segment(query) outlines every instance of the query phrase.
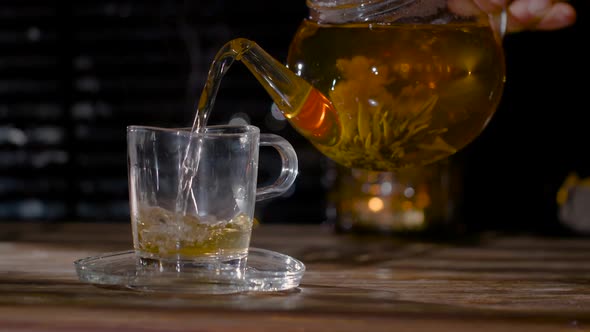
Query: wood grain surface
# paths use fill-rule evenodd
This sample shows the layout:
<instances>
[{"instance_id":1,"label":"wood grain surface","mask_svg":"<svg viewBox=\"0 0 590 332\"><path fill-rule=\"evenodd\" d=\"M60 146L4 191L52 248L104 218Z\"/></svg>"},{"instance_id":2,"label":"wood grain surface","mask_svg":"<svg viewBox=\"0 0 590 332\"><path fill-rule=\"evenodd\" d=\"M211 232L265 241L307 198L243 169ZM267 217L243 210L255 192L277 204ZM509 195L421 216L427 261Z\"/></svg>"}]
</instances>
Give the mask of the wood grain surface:
<instances>
[{"instance_id":1,"label":"wood grain surface","mask_svg":"<svg viewBox=\"0 0 590 332\"><path fill-rule=\"evenodd\" d=\"M125 224L91 223L44 224L40 223L7 223L0 226L0 331L402 331L590 331L590 238L549 238L487 234L456 243L437 243L396 238L341 235L321 226L261 225L253 231L252 246L274 250L288 254L304 262L307 270L299 288L282 292L208 295L150 293L91 285L78 281L73 262L77 259L103 253L131 249L130 226Z\"/></svg>"}]
</instances>

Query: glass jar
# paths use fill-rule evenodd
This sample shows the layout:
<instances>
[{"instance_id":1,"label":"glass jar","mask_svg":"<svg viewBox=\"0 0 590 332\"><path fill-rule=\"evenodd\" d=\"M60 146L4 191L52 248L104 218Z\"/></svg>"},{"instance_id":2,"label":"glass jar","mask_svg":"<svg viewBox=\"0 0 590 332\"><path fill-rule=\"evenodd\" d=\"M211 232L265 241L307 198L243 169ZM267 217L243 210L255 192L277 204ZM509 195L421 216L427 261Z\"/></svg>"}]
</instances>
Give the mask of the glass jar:
<instances>
[{"instance_id":1,"label":"glass jar","mask_svg":"<svg viewBox=\"0 0 590 332\"><path fill-rule=\"evenodd\" d=\"M479 10L472 0L308 0L309 16L302 22L291 41L287 59L287 66L329 99L336 112L341 129L335 144L313 144L325 155L346 167L376 171L387 171L424 165L449 157L467 145L482 132L495 112L502 94L505 80L505 65L501 39L505 23L504 16L491 16Z\"/></svg>"},{"instance_id":2,"label":"glass jar","mask_svg":"<svg viewBox=\"0 0 590 332\"><path fill-rule=\"evenodd\" d=\"M463 225L461 218L462 188L459 164L451 158L482 132L497 109L505 83L505 67L502 40L506 25L506 14L491 15L479 9L475 0L307 0L309 15L300 25L291 42L286 65L299 76L309 82L330 100L337 112L342 129L336 145L314 145L325 155L339 164L330 162L325 174L328 184L328 220L340 231L393 233L432 234L436 237L461 232Z\"/></svg>"}]
</instances>

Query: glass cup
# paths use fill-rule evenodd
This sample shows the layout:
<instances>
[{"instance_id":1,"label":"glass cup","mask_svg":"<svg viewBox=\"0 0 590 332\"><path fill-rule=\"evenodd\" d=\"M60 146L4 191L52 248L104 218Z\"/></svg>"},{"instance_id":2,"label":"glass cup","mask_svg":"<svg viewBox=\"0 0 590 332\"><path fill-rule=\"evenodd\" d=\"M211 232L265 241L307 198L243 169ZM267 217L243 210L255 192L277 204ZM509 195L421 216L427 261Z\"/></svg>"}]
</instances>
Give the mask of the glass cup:
<instances>
[{"instance_id":1,"label":"glass cup","mask_svg":"<svg viewBox=\"0 0 590 332\"><path fill-rule=\"evenodd\" d=\"M170 273L187 276L191 279L214 283L238 281L244 279L256 201L278 196L290 188L298 173L297 156L291 144L281 137L273 134L261 134L259 128L249 125L208 126L203 133L191 135L190 129L171 129L130 125L127 129L129 191L134 250L140 265L149 268L150 273ZM278 179L271 185L257 188L259 146L270 146L276 149L281 157L282 165Z\"/></svg>"}]
</instances>

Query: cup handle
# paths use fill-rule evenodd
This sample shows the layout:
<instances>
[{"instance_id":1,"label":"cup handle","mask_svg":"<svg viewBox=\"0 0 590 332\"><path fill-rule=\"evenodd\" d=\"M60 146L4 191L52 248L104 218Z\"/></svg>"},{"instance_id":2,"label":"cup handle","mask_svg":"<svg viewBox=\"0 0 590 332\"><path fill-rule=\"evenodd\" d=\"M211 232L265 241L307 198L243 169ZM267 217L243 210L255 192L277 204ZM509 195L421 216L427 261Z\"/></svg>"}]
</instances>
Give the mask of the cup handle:
<instances>
[{"instance_id":1,"label":"cup handle","mask_svg":"<svg viewBox=\"0 0 590 332\"><path fill-rule=\"evenodd\" d=\"M287 191L295 181L298 173L298 159L295 151L292 145L287 140L280 136L274 134L262 133L260 136L260 146L270 146L276 149L281 157L282 165L281 172L273 184L256 189L256 202L278 196Z\"/></svg>"}]
</instances>

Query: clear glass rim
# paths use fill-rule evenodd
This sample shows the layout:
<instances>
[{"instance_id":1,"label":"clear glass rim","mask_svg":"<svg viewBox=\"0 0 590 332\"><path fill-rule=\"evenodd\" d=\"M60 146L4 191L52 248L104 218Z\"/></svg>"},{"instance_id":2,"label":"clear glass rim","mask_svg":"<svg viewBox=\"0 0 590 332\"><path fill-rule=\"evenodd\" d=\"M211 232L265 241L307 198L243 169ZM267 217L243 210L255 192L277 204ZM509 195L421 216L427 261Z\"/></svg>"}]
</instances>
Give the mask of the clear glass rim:
<instances>
[{"instance_id":1,"label":"clear glass rim","mask_svg":"<svg viewBox=\"0 0 590 332\"><path fill-rule=\"evenodd\" d=\"M306 0L306 4L310 11L309 18L322 23L343 23L366 22L376 20L374 23L379 23L381 17L395 11L404 6L414 3L417 0ZM387 21L394 21L396 16L391 19Z\"/></svg>"},{"instance_id":2,"label":"clear glass rim","mask_svg":"<svg viewBox=\"0 0 590 332\"><path fill-rule=\"evenodd\" d=\"M260 134L260 129L257 127L252 125L244 124L236 125L226 124L224 125L217 125L207 126L204 132L197 134L201 136L211 137L216 136L239 136ZM192 128L188 127L169 128L154 126L130 125L126 127L127 133L145 132L164 133L190 137Z\"/></svg>"},{"instance_id":3,"label":"clear glass rim","mask_svg":"<svg viewBox=\"0 0 590 332\"><path fill-rule=\"evenodd\" d=\"M403 22L415 24L445 24L452 21L464 22L466 20L472 21L487 22L501 39L505 35L506 27L506 9L497 14L489 14L482 10L471 1L462 6L454 8L449 7L449 0L326 0L305 0L309 11L308 19L321 24L336 24L351 23L390 24L398 22Z\"/></svg>"},{"instance_id":4,"label":"clear glass rim","mask_svg":"<svg viewBox=\"0 0 590 332\"><path fill-rule=\"evenodd\" d=\"M385 2L391 2L391 0L306 0L307 6L327 8L345 8L353 6L364 5L368 5L377 4ZM398 2L401 0L397 0Z\"/></svg>"}]
</instances>

